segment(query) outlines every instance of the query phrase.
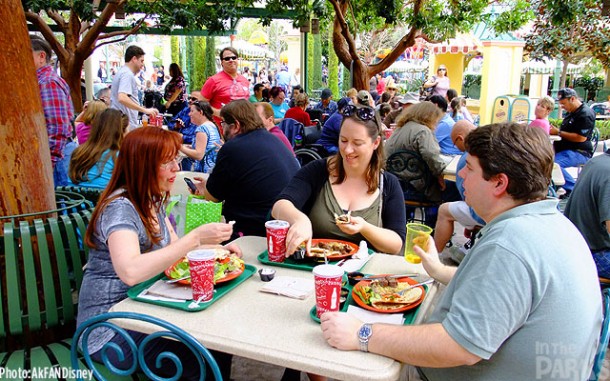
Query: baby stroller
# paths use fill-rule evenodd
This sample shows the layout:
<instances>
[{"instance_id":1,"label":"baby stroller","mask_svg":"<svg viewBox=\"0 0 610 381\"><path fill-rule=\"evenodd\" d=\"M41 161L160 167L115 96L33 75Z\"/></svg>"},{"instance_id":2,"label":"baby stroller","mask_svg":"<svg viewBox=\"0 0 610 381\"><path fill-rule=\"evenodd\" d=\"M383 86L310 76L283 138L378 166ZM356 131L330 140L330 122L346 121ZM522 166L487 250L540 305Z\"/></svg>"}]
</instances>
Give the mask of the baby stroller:
<instances>
[{"instance_id":1,"label":"baby stroller","mask_svg":"<svg viewBox=\"0 0 610 381\"><path fill-rule=\"evenodd\" d=\"M163 94L161 92L154 90L145 90L143 98L143 106L146 108L155 108L161 112L165 112L165 108L161 102L163 98Z\"/></svg>"},{"instance_id":2,"label":"baby stroller","mask_svg":"<svg viewBox=\"0 0 610 381\"><path fill-rule=\"evenodd\" d=\"M297 159L302 167L312 161L327 157L329 154L323 146L315 143L319 139L321 132L321 127L318 122L313 126L305 126L293 119L289 118L285 118L278 126L284 133L292 145Z\"/></svg>"}]
</instances>

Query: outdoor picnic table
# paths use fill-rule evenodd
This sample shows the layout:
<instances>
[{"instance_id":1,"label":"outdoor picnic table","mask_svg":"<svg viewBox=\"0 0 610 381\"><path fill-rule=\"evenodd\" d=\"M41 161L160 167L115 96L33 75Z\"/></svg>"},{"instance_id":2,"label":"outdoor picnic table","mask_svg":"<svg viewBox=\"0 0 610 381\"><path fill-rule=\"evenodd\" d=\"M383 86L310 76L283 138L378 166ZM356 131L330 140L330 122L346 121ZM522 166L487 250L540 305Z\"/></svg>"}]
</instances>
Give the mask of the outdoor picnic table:
<instances>
[{"instance_id":1,"label":"outdoor picnic table","mask_svg":"<svg viewBox=\"0 0 610 381\"><path fill-rule=\"evenodd\" d=\"M315 296L311 295L302 301L278 295L260 292L261 287L266 284L255 274L202 312L189 312L168 308L127 299L114 306L110 311L121 311L136 312L154 316L174 324L193 335L208 348L267 363L314 373L342 380L397 380L403 375L401 363L389 358L374 354L355 351L341 351L331 347L323 338L319 323L310 318L310 311L315 304ZM414 272L422 274L417 280L429 279L421 264L412 264L405 261L404 257L377 253L372 256L362 270L366 274L398 274ZM247 236L234 241L242 248L244 261L259 268L263 267L257 259L258 255L266 250L266 238ZM413 323L420 324L427 318L438 298L438 285L435 281L430 287ZM286 276L313 279L313 274L308 271L274 266L278 276ZM120 324L129 329L150 333L151 327L136 320Z\"/></svg>"}]
</instances>

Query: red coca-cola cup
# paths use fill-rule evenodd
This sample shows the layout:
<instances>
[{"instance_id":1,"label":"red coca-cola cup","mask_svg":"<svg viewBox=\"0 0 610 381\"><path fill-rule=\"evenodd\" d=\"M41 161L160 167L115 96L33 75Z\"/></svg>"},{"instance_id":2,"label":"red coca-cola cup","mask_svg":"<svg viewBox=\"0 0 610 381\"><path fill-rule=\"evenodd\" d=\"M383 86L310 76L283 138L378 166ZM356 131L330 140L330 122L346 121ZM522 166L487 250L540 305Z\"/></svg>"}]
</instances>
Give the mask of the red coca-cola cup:
<instances>
[{"instance_id":1,"label":"red coca-cola cup","mask_svg":"<svg viewBox=\"0 0 610 381\"><path fill-rule=\"evenodd\" d=\"M188 253L187 258L189 262L193 300L203 302L209 301L213 298L214 284L214 269L216 253L215 250L204 249L202 250L195 250Z\"/></svg>"},{"instance_id":2,"label":"red coca-cola cup","mask_svg":"<svg viewBox=\"0 0 610 381\"><path fill-rule=\"evenodd\" d=\"M163 115L159 114L158 116L157 114L156 121L156 126L158 127L162 127L163 123Z\"/></svg>"},{"instance_id":3,"label":"red coca-cola cup","mask_svg":"<svg viewBox=\"0 0 610 381\"><path fill-rule=\"evenodd\" d=\"M385 138L386 140L389 139L394 131L393 129L387 128L389 129L384 130Z\"/></svg>"},{"instance_id":4,"label":"red coca-cola cup","mask_svg":"<svg viewBox=\"0 0 610 381\"><path fill-rule=\"evenodd\" d=\"M280 220L273 220L265 223L267 240L268 254L269 261L274 262L284 262L286 251L286 236L290 226L288 222Z\"/></svg>"},{"instance_id":5,"label":"red coca-cola cup","mask_svg":"<svg viewBox=\"0 0 610 381\"><path fill-rule=\"evenodd\" d=\"M340 296L342 283L342 279L344 271L341 267L335 265L323 264L313 268L315 286L316 304L317 317L319 318L324 312L334 312L339 311L340 305Z\"/></svg>"}]
</instances>

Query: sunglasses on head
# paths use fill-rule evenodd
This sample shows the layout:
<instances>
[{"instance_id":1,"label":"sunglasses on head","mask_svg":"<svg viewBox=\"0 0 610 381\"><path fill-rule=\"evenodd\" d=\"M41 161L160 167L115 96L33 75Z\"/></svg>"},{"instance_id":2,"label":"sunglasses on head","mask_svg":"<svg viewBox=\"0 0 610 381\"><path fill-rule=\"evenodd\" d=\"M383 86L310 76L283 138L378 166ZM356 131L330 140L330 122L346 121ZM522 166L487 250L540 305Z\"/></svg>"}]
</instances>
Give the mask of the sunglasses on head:
<instances>
[{"instance_id":1,"label":"sunglasses on head","mask_svg":"<svg viewBox=\"0 0 610 381\"><path fill-rule=\"evenodd\" d=\"M360 119L364 121L375 120L375 111L373 108L366 106L357 107L352 104L348 104L350 105L345 106L341 112L344 117L349 117L355 115Z\"/></svg>"},{"instance_id":2,"label":"sunglasses on head","mask_svg":"<svg viewBox=\"0 0 610 381\"><path fill-rule=\"evenodd\" d=\"M222 60L226 62L230 61L234 61L238 59L238 57L236 56L226 56L228 57L223 57Z\"/></svg>"}]
</instances>

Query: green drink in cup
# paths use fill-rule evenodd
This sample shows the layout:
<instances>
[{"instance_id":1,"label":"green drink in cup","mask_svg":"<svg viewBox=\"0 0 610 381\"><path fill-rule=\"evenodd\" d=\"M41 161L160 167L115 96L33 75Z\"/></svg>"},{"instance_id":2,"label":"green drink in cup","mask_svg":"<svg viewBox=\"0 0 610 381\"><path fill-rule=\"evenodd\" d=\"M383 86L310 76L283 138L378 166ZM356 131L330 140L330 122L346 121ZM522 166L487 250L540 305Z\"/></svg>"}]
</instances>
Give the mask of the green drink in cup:
<instances>
[{"instance_id":1,"label":"green drink in cup","mask_svg":"<svg viewBox=\"0 0 610 381\"><path fill-rule=\"evenodd\" d=\"M424 224L414 223L408 223L406 226L406 237L405 256L405 260L411 263L420 263L421 259L419 255L416 254L414 250L415 244L424 250L426 250L428 246L428 241L433 229Z\"/></svg>"}]
</instances>

